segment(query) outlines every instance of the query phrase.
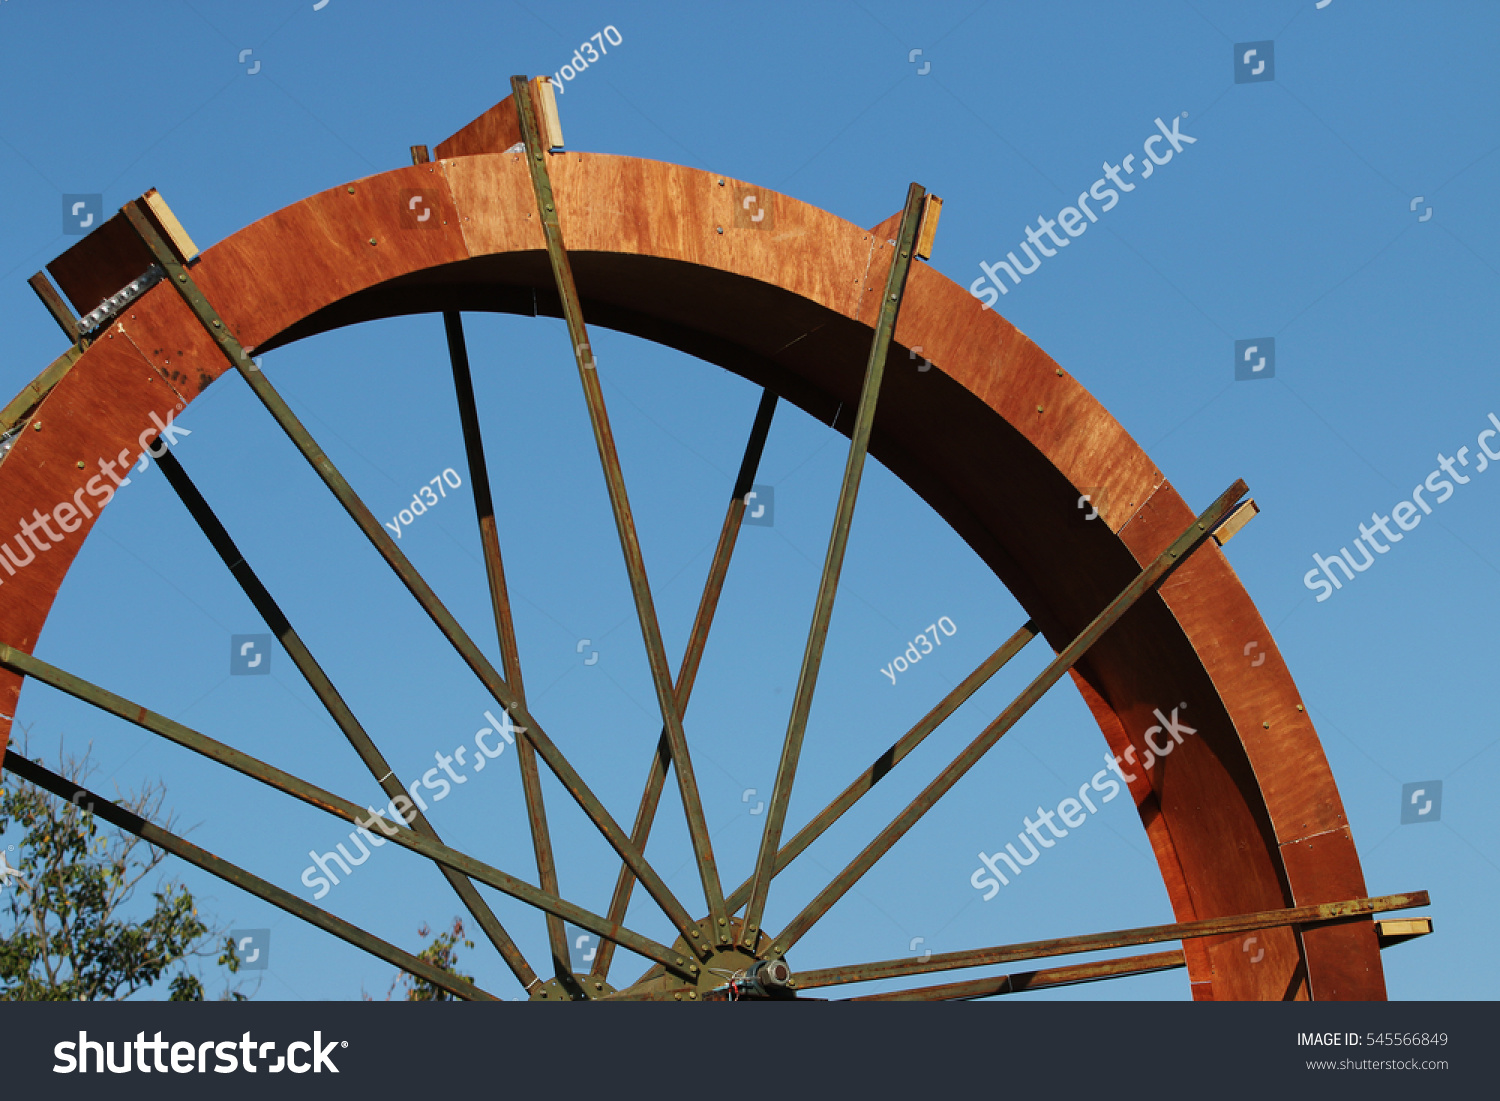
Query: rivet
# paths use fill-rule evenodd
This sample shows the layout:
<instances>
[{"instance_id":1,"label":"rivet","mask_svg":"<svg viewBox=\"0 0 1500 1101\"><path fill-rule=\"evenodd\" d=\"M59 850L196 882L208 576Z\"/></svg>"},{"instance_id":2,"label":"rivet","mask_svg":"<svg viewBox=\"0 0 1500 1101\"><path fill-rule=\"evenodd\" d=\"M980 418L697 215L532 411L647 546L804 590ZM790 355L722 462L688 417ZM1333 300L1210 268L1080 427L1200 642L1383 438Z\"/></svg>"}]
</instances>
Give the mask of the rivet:
<instances>
[{"instance_id":1,"label":"rivet","mask_svg":"<svg viewBox=\"0 0 1500 1101\"><path fill-rule=\"evenodd\" d=\"M723 231L723 226L716 226L716 233L722 235Z\"/></svg>"},{"instance_id":2,"label":"rivet","mask_svg":"<svg viewBox=\"0 0 1500 1101\"><path fill-rule=\"evenodd\" d=\"M76 464L78 469L85 469L85 462L82 460L78 460Z\"/></svg>"},{"instance_id":3,"label":"rivet","mask_svg":"<svg viewBox=\"0 0 1500 1101\"><path fill-rule=\"evenodd\" d=\"M33 426L35 431L42 431L42 422L36 421Z\"/></svg>"},{"instance_id":4,"label":"rivet","mask_svg":"<svg viewBox=\"0 0 1500 1101\"><path fill-rule=\"evenodd\" d=\"M690 930L690 936L697 938L700 934L698 929L695 928Z\"/></svg>"},{"instance_id":5,"label":"rivet","mask_svg":"<svg viewBox=\"0 0 1500 1101\"><path fill-rule=\"evenodd\" d=\"M696 991L688 991L688 1000L696 1000Z\"/></svg>"},{"instance_id":6,"label":"rivet","mask_svg":"<svg viewBox=\"0 0 1500 1101\"><path fill-rule=\"evenodd\" d=\"M1205 525L1201 521L1197 523L1198 530L1203 530Z\"/></svg>"},{"instance_id":7,"label":"rivet","mask_svg":"<svg viewBox=\"0 0 1500 1101\"><path fill-rule=\"evenodd\" d=\"M893 293L889 295L889 301L893 302L897 300L897 294Z\"/></svg>"},{"instance_id":8,"label":"rivet","mask_svg":"<svg viewBox=\"0 0 1500 1101\"><path fill-rule=\"evenodd\" d=\"M1296 705L1296 710L1299 712L1304 712L1304 707L1300 704Z\"/></svg>"},{"instance_id":9,"label":"rivet","mask_svg":"<svg viewBox=\"0 0 1500 1101\"><path fill-rule=\"evenodd\" d=\"M723 926L727 924L727 919L722 917L718 919L718 925Z\"/></svg>"},{"instance_id":10,"label":"rivet","mask_svg":"<svg viewBox=\"0 0 1500 1101\"><path fill-rule=\"evenodd\" d=\"M1268 721L1262 723L1263 729L1269 729L1271 725Z\"/></svg>"},{"instance_id":11,"label":"rivet","mask_svg":"<svg viewBox=\"0 0 1500 1101\"><path fill-rule=\"evenodd\" d=\"M1044 407L1039 404L1036 408L1036 412L1040 413L1044 412Z\"/></svg>"},{"instance_id":12,"label":"rivet","mask_svg":"<svg viewBox=\"0 0 1500 1101\"><path fill-rule=\"evenodd\" d=\"M717 182L720 187L725 186L725 180L722 178L718 178Z\"/></svg>"},{"instance_id":13,"label":"rivet","mask_svg":"<svg viewBox=\"0 0 1500 1101\"><path fill-rule=\"evenodd\" d=\"M673 994L675 1001L682 1001L682 994L679 992Z\"/></svg>"},{"instance_id":14,"label":"rivet","mask_svg":"<svg viewBox=\"0 0 1500 1101\"><path fill-rule=\"evenodd\" d=\"M350 194L355 194L355 189L353 185L347 187L347 192Z\"/></svg>"},{"instance_id":15,"label":"rivet","mask_svg":"<svg viewBox=\"0 0 1500 1101\"><path fill-rule=\"evenodd\" d=\"M1059 378L1063 376L1063 371L1060 367L1056 370L1056 374Z\"/></svg>"},{"instance_id":16,"label":"rivet","mask_svg":"<svg viewBox=\"0 0 1500 1101\"><path fill-rule=\"evenodd\" d=\"M182 273L177 276L178 281L182 283L187 283L187 275L184 273Z\"/></svg>"},{"instance_id":17,"label":"rivet","mask_svg":"<svg viewBox=\"0 0 1500 1101\"><path fill-rule=\"evenodd\" d=\"M377 243L377 240L374 236L369 239L369 244L374 247Z\"/></svg>"},{"instance_id":18,"label":"rivet","mask_svg":"<svg viewBox=\"0 0 1500 1101\"><path fill-rule=\"evenodd\" d=\"M215 328L221 328L221 322L216 319L212 321L212 326Z\"/></svg>"}]
</instances>

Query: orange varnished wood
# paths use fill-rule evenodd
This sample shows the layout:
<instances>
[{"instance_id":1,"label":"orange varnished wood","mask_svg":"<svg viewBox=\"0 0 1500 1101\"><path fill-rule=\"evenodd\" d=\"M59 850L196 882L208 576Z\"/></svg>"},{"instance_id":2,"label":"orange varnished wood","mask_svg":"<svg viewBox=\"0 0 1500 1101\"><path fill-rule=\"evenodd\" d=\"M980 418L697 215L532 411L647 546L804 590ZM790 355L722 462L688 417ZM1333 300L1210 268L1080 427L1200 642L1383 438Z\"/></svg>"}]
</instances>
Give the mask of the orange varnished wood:
<instances>
[{"instance_id":1,"label":"orange varnished wood","mask_svg":"<svg viewBox=\"0 0 1500 1101\"><path fill-rule=\"evenodd\" d=\"M869 449L952 525L1010 588L1055 648L1066 643L1192 520L1193 512L1108 411L1029 339L928 264L912 267ZM1130 786L1179 921L1356 897L1365 890L1353 844L1319 840L1348 833L1333 777L1270 633L1219 547L1210 542L1096 646L1074 675L1113 752L1143 758L1154 709L1173 710L1196 731ZM892 249L878 234L791 199L756 188L771 216L758 225L736 216L743 182L660 162L572 152L548 158L562 225L587 320L679 348L767 386L847 434ZM330 189L267 217L205 251L193 275L244 344L263 348L376 317L446 308L558 313L524 159L510 152L503 103L435 150L435 160ZM139 430L167 380L189 401L226 368L170 286L157 287L132 306L109 341L93 346L36 412L64 439L104 448ZM1187 946L1193 997L1217 999L1297 997L1302 966L1312 998L1385 996L1372 924L1366 920L1301 935L1273 929L1248 953L1240 937ZM0 467L0 516L48 507L67 486L44 442L28 436ZM30 648L67 566L61 557L7 585L0 616L4 639ZM406 207L412 193L431 203L434 219L417 226ZM1101 519L1085 523L1076 498L1092 491ZM1242 651L1252 640L1267 660L1254 667ZM4 676L0 688L14 703L15 677ZM90 419L108 394L108 419Z\"/></svg>"},{"instance_id":2,"label":"orange varnished wood","mask_svg":"<svg viewBox=\"0 0 1500 1101\"><path fill-rule=\"evenodd\" d=\"M433 149L432 158L438 159L504 152L522 141L520 126L512 96L508 96Z\"/></svg>"}]
</instances>

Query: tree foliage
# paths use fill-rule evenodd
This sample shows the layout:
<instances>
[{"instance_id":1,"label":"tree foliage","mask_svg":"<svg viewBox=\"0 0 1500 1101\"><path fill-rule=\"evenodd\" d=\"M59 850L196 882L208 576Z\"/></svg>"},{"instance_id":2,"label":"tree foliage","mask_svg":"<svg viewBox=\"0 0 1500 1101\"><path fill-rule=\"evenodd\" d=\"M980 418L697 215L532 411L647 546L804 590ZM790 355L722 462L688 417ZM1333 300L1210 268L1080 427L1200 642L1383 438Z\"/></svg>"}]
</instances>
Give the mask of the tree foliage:
<instances>
[{"instance_id":1,"label":"tree foliage","mask_svg":"<svg viewBox=\"0 0 1500 1101\"><path fill-rule=\"evenodd\" d=\"M221 947L217 962L233 973L240 967L229 938L205 923L190 892L181 884L160 877L151 892L153 904L143 918L132 919L143 908L130 903L146 878L167 855L130 834L116 833L86 808L62 800L8 774L0 782L0 835L16 823L25 831L18 844L2 853L16 873L0 893L0 1000L121 1000L147 989L169 974L169 1000L204 1000L204 985L191 963ZM156 821L166 790L158 783L118 802L146 820ZM80 786L92 771L86 753L82 760L66 757L60 774ZM225 997L243 998L237 991L226 990Z\"/></svg>"},{"instance_id":2,"label":"tree foliage","mask_svg":"<svg viewBox=\"0 0 1500 1101\"><path fill-rule=\"evenodd\" d=\"M417 954L419 958L450 974L471 984L475 981L472 976L463 974L457 970L457 954L460 945L472 949L475 943L465 937L462 919L455 917L450 928L434 937L433 941ZM446 1001L459 1000L456 995L426 980L403 971L394 978L384 1000L391 1000L399 985L403 991L402 1000L413 1001ZM425 923L418 930L418 935L424 940L433 933ZM363 1000L372 1000L367 993Z\"/></svg>"}]
</instances>

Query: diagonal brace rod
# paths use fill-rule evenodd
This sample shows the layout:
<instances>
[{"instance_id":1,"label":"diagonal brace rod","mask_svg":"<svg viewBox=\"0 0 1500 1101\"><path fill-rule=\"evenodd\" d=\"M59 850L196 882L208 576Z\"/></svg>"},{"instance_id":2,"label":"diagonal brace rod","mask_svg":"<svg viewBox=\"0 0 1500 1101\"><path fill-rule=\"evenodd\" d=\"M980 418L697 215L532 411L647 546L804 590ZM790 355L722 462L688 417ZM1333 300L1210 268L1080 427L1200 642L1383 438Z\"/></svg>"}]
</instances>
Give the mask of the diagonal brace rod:
<instances>
[{"instance_id":1,"label":"diagonal brace rod","mask_svg":"<svg viewBox=\"0 0 1500 1101\"><path fill-rule=\"evenodd\" d=\"M542 148L528 82L518 75L511 81L546 246L581 381L621 545L654 686L669 741L692 845L709 912L711 930L707 938L727 946L730 936L721 885L699 789L690 758L678 702L621 469L568 255L565 247L547 165L547 150Z\"/></svg>"},{"instance_id":2,"label":"diagonal brace rod","mask_svg":"<svg viewBox=\"0 0 1500 1101\"><path fill-rule=\"evenodd\" d=\"M1029 621L1009 638L900 739L885 752L777 853L772 875L778 874L861 799L901 761L1027 644L1037 633L1035 625ZM732 913L748 899L751 881L747 879L727 900Z\"/></svg>"},{"instance_id":3,"label":"diagonal brace rod","mask_svg":"<svg viewBox=\"0 0 1500 1101\"><path fill-rule=\"evenodd\" d=\"M524 708L526 702L514 622L503 565L488 472L461 317L457 311L447 311L443 317L473 497L500 648L502 675ZM551 894L561 895L552 848L535 750L524 737L515 744L541 889ZM556 915L547 914L546 924L556 977L572 976L565 926Z\"/></svg>"},{"instance_id":4,"label":"diagonal brace rod","mask_svg":"<svg viewBox=\"0 0 1500 1101\"><path fill-rule=\"evenodd\" d=\"M1154 592L1196 548L1205 542L1248 490L1244 482L1238 479L1143 571L1075 638L989 726L884 829L776 938L775 951L784 953L855 884L972 766L977 763L1076 662L1147 593Z\"/></svg>"},{"instance_id":5,"label":"diagonal brace rod","mask_svg":"<svg viewBox=\"0 0 1500 1101\"><path fill-rule=\"evenodd\" d=\"M980 979L849 998L850 1002L891 1001L945 1001L968 1000L1176 969L1187 966L1182 950L1164 952L998 976Z\"/></svg>"},{"instance_id":6,"label":"diagonal brace rod","mask_svg":"<svg viewBox=\"0 0 1500 1101\"><path fill-rule=\"evenodd\" d=\"M134 201L122 208L130 223L168 274L169 280L269 412L471 670L502 707L525 723L518 727L617 853L623 858L686 940L695 924L657 872L645 860L574 769L398 547L257 366ZM701 944L697 950L705 959L712 950Z\"/></svg>"},{"instance_id":7,"label":"diagonal brace rod","mask_svg":"<svg viewBox=\"0 0 1500 1101\"><path fill-rule=\"evenodd\" d=\"M921 222L925 190L914 182L909 189L872 340L833 525L788 727L767 812L740 939L742 943L755 944L765 907L808 719L845 553L885 365L911 263L914 242Z\"/></svg>"},{"instance_id":8,"label":"diagonal brace rod","mask_svg":"<svg viewBox=\"0 0 1500 1101\"><path fill-rule=\"evenodd\" d=\"M1085 952L1211 936L1223 936L1284 926L1306 926L1358 918L1372 914L1429 905L1430 900L1426 890L1408 893L1356 899L1252 913L1010 945L972 951L936 954L924 959L899 959L850 967L823 969L798 974L798 988L813 988Z\"/></svg>"},{"instance_id":9,"label":"diagonal brace rod","mask_svg":"<svg viewBox=\"0 0 1500 1101\"><path fill-rule=\"evenodd\" d=\"M753 485L778 399L770 389L765 389L761 397L689 639L675 686L679 707L685 714L729 567L746 506L746 497ZM632 833L632 843L644 853L670 762L670 740L664 727L653 758ZM607 914L616 922L624 921L635 880L628 867L622 866ZM599 978L607 977L614 946L608 943L600 944L590 973ZM739 906L729 905L730 913Z\"/></svg>"},{"instance_id":10,"label":"diagonal brace rod","mask_svg":"<svg viewBox=\"0 0 1500 1101\"><path fill-rule=\"evenodd\" d=\"M83 806L89 813L260 898L428 982L467 1000L497 1000L495 996L428 962L406 952L177 836L137 815L17 754L14 750L7 750L4 759L4 770L75 804Z\"/></svg>"},{"instance_id":11,"label":"diagonal brace rod","mask_svg":"<svg viewBox=\"0 0 1500 1101\"><path fill-rule=\"evenodd\" d=\"M697 965L649 939L604 921L601 917L540 890L511 875L416 832L368 813L356 804L83 679L55 667L18 648L0 642L0 666L36 680L163 737L172 742L359 827L375 838L375 830L386 839L470 877L535 907L550 912L658 962L671 971L693 980L698 970Z\"/></svg>"},{"instance_id":12,"label":"diagonal brace rod","mask_svg":"<svg viewBox=\"0 0 1500 1101\"><path fill-rule=\"evenodd\" d=\"M167 480L255 608L287 653L389 799L405 798L408 791L368 735L261 580L245 559L211 507L171 451L164 449L158 461ZM451 868L438 867L523 986L528 989L539 979L474 885ZM411 806L411 827L436 841L441 839L419 808Z\"/></svg>"}]
</instances>

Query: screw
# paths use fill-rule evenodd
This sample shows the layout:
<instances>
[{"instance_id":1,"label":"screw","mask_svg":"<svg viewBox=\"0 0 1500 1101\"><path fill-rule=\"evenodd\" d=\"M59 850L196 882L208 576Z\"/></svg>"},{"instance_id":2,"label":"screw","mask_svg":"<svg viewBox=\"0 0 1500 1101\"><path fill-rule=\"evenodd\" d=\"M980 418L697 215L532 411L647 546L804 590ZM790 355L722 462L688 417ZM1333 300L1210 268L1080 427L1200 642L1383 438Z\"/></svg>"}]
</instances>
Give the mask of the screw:
<instances>
[{"instance_id":1,"label":"screw","mask_svg":"<svg viewBox=\"0 0 1500 1101\"><path fill-rule=\"evenodd\" d=\"M716 233L722 235L723 231L723 226L716 226Z\"/></svg>"}]
</instances>

